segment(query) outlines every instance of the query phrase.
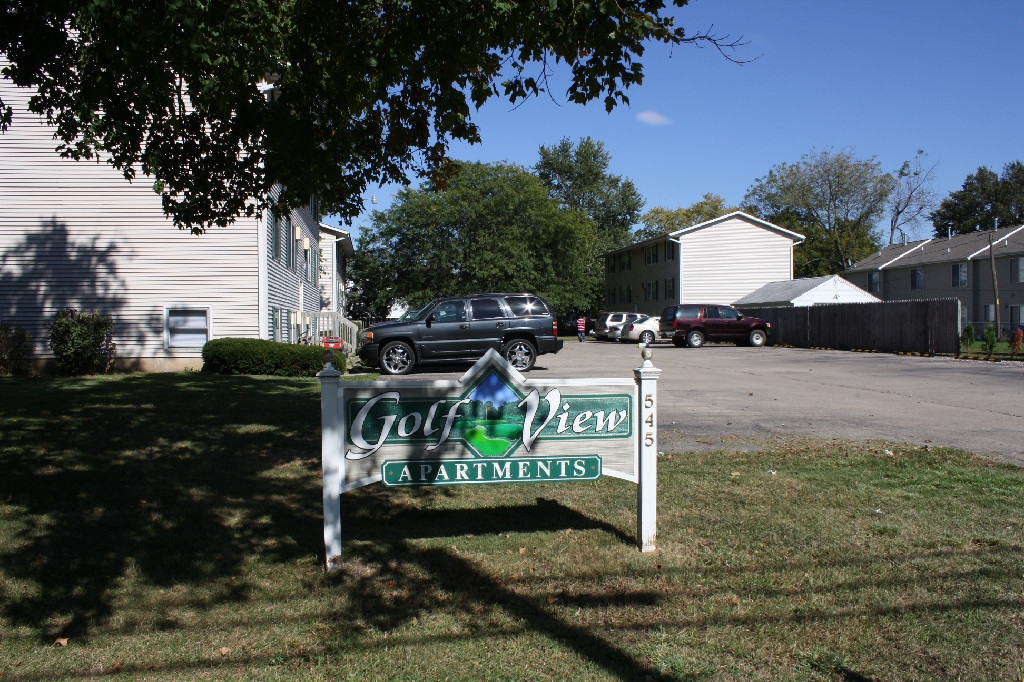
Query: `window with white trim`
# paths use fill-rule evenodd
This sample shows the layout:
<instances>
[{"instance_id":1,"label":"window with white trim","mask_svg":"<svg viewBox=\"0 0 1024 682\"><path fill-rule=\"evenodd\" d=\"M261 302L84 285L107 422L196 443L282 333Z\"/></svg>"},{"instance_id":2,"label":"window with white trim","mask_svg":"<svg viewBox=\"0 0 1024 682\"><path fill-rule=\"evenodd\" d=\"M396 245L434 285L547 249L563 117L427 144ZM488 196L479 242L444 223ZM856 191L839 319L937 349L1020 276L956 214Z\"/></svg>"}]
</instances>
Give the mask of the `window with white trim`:
<instances>
[{"instance_id":1,"label":"window with white trim","mask_svg":"<svg viewBox=\"0 0 1024 682\"><path fill-rule=\"evenodd\" d=\"M967 287L968 276L966 263L954 263L952 266L952 276L951 285L956 288L961 287Z\"/></svg>"},{"instance_id":2,"label":"window with white trim","mask_svg":"<svg viewBox=\"0 0 1024 682\"><path fill-rule=\"evenodd\" d=\"M876 272L869 272L868 275L868 292L873 293L878 293L880 290L880 273Z\"/></svg>"},{"instance_id":3,"label":"window with white trim","mask_svg":"<svg viewBox=\"0 0 1024 682\"><path fill-rule=\"evenodd\" d=\"M914 290L920 290L924 289L924 273L923 268L915 268L910 271L911 289Z\"/></svg>"},{"instance_id":4,"label":"window with white trim","mask_svg":"<svg viewBox=\"0 0 1024 682\"><path fill-rule=\"evenodd\" d=\"M164 314L164 326L165 348L200 348L210 340L210 307L166 307Z\"/></svg>"},{"instance_id":5,"label":"window with white trim","mask_svg":"<svg viewBox=\"0 0 1024 682\"><path fill-rule=\"evenodd\" d=\"M984 307L984 322L995 322L995 303L991 304L986 304Z\"/></svg>"}]
</instances>

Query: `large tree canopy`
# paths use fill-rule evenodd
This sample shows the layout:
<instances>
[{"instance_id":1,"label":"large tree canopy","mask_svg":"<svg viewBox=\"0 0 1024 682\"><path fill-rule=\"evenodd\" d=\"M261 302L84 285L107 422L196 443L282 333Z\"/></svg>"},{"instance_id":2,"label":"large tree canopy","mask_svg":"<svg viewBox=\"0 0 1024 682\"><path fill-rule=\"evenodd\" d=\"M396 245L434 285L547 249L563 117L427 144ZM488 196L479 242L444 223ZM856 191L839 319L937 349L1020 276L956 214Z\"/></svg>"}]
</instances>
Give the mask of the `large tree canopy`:
<instances>
[{"instance_id":1,"label":"large tree canopy","mask_svg":"<svg viewBox=\"0 0 1024 682\"><path fill-rule=\"evenodd\" d=\"M565 99L576 104L600 99L607 109L628 101L625 90L643 80L642 56L647 42L712 44L727 56L740 42L706 32L688 34L665 14L665 0L502 2L453 3L370 0L363 2L236 0L161 2L70 0L36 2L5 0L0 5L0 53L7 61L1 73L16 84L36 89L29 108L57 125L58 151L66 156L107 160L131 179L143 173L153 176L165 208L177 225L197 232L264 209L275 181L285 188L279 200L286 208L303 204L316 192L324 210L354 217L362 208L360 195L370 183L405 182L411 172L442 180L450 170L446 155L449 140L479 141L480 133L469 111L495 96L515 102L544 91L550 67L563 61L571 73ZM0 131L12 124L12 110L0 100Z\"/></svg>"},{"instance_id":2,"label":"large tree canopy","mask_svg":"<svg viewBox=\"0 0 1024 682\"><path fill-rule=\"evenodd\" d=\"M739 209L727 206L724 198L714 193L705 193L700 200L687 207L672 209L661 207L654 208L645 213L641 219L644 226L635 232L635 240L640 241L653 238L708 221Z\"/></svg>"},{"instance_id":3,"label":"large tree canopy","mask_svg":"<svg viewBox=\"0 0 1024 682\"><path fill-rule=\"evenodd\" d=\"M601 308L604 298L605 265L601 255L630 244L632 225L637 222L645 201L631 180L610 173L611 156L601 142L587 137L574 144L566 137L556 145L539 147L540 158L534 168L537 175L546 185L550 195L564 210L582 213L592 221L595 235L585 276L585 285L590 293L585 301L578 301L575 310L595 312Z\"/></svg>"},{"instance_id":4,"label":"large tree canopy","mask_svg":"<svg viewBox=\"0 0 1024 682\"><path fill-rule=\"evenodd\" d=\"M593 224L583 213L561 209L538 178L521 167L504 164L462 163L459 172L442 187L427 182L420 190L401 189L389 210L373 212L371 225L362 229L351 273L356 287L355 315L385 317L394 301L404 301L415 308L441 296L503 291L529 291L542 295L560 312L581 308L586 295L586 275L594 238Z\"/></svg>"},{"instance_id":5,"label":"large tree canopy","mask_svg":"<svg viewBox=\"0 0 1024 682\"><path fill-rule=\"evenodd\" d=\"M805 235L805 241L794 250L796 276L805 277L839 273L880 246L880 233L875 223L883 216L893 185L893 178L882 170L875 158L860 159L850 150L820 152L813 150L794 164L783 163L773 167L765 177L758 178L748 191L743 202L748 209L767 220Z\"/></svg>"},{"instance_id":6,"label":"large tree canopy","mask_svg":"<svg viewBox=\"0 0 1024 682\"><path fill-rule=\"evenodd\" d=\"M986 230L1024 223L1024 164L1020 160L1005 164L1001 177L986 167L979 167L976 173L968 175L960 190L954 191L940 203L939 207L930 215L936 236L944 237L948 234L963 234L979 230Z\"/></svg>"}]
</instances>

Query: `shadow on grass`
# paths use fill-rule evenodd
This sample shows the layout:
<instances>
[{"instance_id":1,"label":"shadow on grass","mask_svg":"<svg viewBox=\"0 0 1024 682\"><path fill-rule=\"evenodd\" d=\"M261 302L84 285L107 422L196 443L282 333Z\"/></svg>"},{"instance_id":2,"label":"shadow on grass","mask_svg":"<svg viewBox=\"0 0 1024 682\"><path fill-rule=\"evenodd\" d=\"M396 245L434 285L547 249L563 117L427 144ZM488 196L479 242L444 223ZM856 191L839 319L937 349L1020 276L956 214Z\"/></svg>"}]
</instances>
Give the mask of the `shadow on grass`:
<instances>
[{"instance_id":1,"label":"shadow on grass","mask_svg":"<svg viewBox=\"0 0 1024 682\"><path fill-rule=\"evenodd\" d=\"M14 509L11 537L5 538L0 560L6 573L36 588L3 595L0 604L11 623L35 628L44 642L58 636L80 638L112 614L111 589L130 568L154 585L193 584L237 573L244 558L257 552L284 560L308 553L320 543L320 511L308 496L318 496L319 440L319 391L315 381L195 375L142 375L85 379L35 379L3 382L4 403L0 421L0 502ZM297 459L309 469L309 489L268 473ZM245 599L245 586L233 587L223 599Z\"/></svg>"}]
</instances>

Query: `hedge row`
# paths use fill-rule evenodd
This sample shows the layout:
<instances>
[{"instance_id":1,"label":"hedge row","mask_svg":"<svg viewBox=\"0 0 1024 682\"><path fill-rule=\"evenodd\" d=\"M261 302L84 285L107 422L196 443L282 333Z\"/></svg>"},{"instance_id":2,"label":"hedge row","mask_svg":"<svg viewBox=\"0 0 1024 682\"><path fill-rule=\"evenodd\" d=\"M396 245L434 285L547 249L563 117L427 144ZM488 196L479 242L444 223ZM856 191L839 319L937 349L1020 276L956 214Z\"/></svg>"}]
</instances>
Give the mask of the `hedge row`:
<instances>
[{"instance_id":1,"label":"hedge row","mask_svg":"<svg viewBox=\"0 0 1024 682\"><path fill-rule=\"evenodd\" d=\"M203 371L224 374L291 376L314 376L323 368L323 347L282 343L266 340L246 338L222 338L209 341L203 347ZM345 355L335 351L333 365L340 371L345 372Z\"/></svg>"}]
</instances>

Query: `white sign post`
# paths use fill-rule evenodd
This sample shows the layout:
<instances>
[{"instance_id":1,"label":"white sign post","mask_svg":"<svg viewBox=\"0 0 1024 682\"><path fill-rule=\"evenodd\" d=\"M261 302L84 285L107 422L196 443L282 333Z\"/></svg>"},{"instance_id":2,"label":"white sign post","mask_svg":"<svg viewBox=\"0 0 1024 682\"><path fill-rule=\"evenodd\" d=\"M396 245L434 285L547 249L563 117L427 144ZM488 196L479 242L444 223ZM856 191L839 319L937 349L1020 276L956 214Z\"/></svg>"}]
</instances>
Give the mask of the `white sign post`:
<instances>
[{"instance_id":1,"label":"white sign post","mask_svg":"<svg viewBox=\"0 0 1024 682\"><path fill-rule=\"evenodd\" d=\"M339 567L341 559L341 493L378 481L388 486L590 481L606 474L638 483L637 543L644 553L655 549L657 426L656 382L661 372L650 363L651 351L643 347L644 364L634 371L634 378L527 380L492 349L457 381L407 381L341 382L325 351L325 368L317 375L321 382L324 537L327 570Z\"/></svg>"},{"instance_id":2,"label":"white sign post","mask_svg":"<svg viewBox=\"0 0 1024 682\"><path fill-rule=\"evenodd\" d=\"M638 389L639 402L637 435L639 452L637 510L637 534L638 546L643 553L656 550L657 480L657 382L662 370L655 368L651 362L652 351L645 347L642 352L644 360L640 368L633 370Z\"/></svg>"}]
</instances>

